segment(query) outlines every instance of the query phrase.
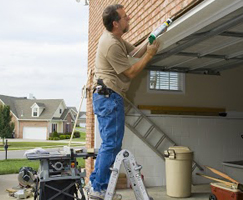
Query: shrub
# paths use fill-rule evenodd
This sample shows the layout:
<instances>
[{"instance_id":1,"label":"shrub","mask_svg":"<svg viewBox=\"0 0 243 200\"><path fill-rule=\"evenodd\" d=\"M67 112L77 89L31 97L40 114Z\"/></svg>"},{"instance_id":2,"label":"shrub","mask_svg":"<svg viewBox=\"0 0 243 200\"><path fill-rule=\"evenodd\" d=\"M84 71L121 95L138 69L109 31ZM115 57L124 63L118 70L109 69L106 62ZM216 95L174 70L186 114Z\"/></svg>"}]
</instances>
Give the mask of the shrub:
<instances>
[{"instance_id":1,"label":"shrub","mask_svg":"<svg viewBox=\"0 0 243 200\"><path fill-rule=\"evenodd\" d=\"M70 135L71 137L72 132L66 132L65 135Z\"/></svg>"},{"instance_id":2,"label":"shrub","mask_svg":"<svg viewBox=\"0 0 243 200\"><path fill-rule=\"evenodd\" d=\"M80 132L76 131L74 133L74 138L80 138Z\"/></svg>"},{"instance_id":3,"label":"shrub","mask_svg":"<svg viewBox=\"0 0 243 200\"><path fill-rule=\"evenodd\" d=\"M66 135L61 135L58 137L62 140L66 139Z\"/></svg>"},{"instance_id":4,"label":"shrub","mask_svg":"<svg viewBox=\"0 0 243 200\"><path fill-rule=\"evenodd\" d=\"M59 137L59 135L56 130L55 132L51 133L51 137Z\"/></svg>"},{"instance_id":5,"label":"shrub","mask_svg":"<svg viewBox=\"0 0 243 200\"><path fill-rule=\"evenodd\" d=\"M58 137L53 137L53 140L60 140L60 138Z\"/></svg>"},{"instance_id":6,"label":"shrub","mask_svg":"<svg viewBox=\"0 0 243 200\"><path fill-rule=\"evenodd\" d=\"M66 137L66 139L70 139L71 136L69 135L65 135Z\"/></svg>"}]
</instances>

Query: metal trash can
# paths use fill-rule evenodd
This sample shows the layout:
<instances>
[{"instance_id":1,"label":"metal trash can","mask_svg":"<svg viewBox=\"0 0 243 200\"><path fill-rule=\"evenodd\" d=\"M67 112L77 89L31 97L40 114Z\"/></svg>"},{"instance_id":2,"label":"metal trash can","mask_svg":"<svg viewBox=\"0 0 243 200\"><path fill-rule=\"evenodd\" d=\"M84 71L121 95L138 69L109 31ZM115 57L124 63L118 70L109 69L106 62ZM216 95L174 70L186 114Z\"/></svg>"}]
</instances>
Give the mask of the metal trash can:
<instances>
[{"instance_id":1,"label":"metal trash can","mask_svg":"<svg viewBox=\"0 0 243 200\"><path fill-rule=\"evenodd\" d=\"M165 151L164 151L166 170L166 185L167 195L173 197L188 197L191 195L192 173L192 165L193 153L188 147L178 146L172 146L174 147L169 147L169 149Z\"/></svg>"}]
</instances>

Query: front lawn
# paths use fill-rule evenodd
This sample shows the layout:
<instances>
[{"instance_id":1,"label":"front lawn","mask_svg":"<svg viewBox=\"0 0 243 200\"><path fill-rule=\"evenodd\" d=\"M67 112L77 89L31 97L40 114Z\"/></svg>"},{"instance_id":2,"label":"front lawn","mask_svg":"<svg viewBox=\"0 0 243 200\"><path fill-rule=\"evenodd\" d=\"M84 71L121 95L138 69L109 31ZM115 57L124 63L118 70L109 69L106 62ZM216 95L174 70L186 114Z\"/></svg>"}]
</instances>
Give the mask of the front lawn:
<instances>
[{"instance_id":1,"label":"front lawn","mask_svg":"<svg viewBox=\"0 0 243 200\"><path fill-rule=\"evenodd\" d=\"M8 160L0 160L0 175L7 174L14 174L18 173L20 168L23 167L31 167L35 170L38 171L39 165L39 161L32 161L25 159L10 159ZM78 164L78 166L81 166L81 168L84 168L85 164L85 162L83 158L77 158Z\"/></svg>"}]
</instances>

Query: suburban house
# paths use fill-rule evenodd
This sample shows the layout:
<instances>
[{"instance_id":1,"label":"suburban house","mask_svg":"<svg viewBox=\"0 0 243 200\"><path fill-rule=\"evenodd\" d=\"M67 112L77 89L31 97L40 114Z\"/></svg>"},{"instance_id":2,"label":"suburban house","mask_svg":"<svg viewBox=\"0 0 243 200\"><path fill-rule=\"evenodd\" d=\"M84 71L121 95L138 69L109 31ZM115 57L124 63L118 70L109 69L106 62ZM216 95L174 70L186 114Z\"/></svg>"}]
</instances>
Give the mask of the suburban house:
<instances>
[{"instance_id":1,"label":"suburban house","mask_svg":"<svg viewBox=\"0 0 243 200\"><path fill-rule=\"evenodd\" d=\"M210 180L197 176L195 172L200 172L204 165L210 166L226 173L238 181L243 182L243 173L234 174L238 168L228 167L225 163L229 161L238 161L243 160L243 92L241 88L243 81L243 0L153 0L149 1L139 0L109 0L105 1L97 0L89 2L89 24L88 69L94 69L95 63L95 57L98 41L104 29L102 22L102 13L105 7L111 4L118 3L124 5L124 9L130 17L130 29L123 38L134 45L138 45L149 36L150 32L159 26L169 17L178 16L166 31L158 39L161 45L157 54L142 73L133 80L125 100L126 123L125 136L122 147L131 151L139 164L143 166L142 171L146 186L161 186L166 184L164 151L173 146L187 146L194 154L193 169L193 184L209 183ZM87 148L99 147L100 143L98 124L92 109L92 91L87 96L87 107L86 144ZM87 177L94 166L93 159L86 159ZM137 59L131 57L130 60L133 64ZM89 86L92 86L92 76L89 80Z\"/></svg>"},{"instance_id":2,"label":"suburban house","mask_svg":"<svg viewBox=\"0 0 243 200\"><path fill-rule=\"evenodd\" d=\"M82 110L79 114L79 122L78 120L80 127L86 127L86 112L82 112Z\"/></svg>"},{"instance_id":3,"label":"suburban house","mask_svg":"<svg viewBox=\"0 0 243 200\"><path fill-rule=\"evenodd\" d=\"M73 110L77 109L67 107L63 99L37 99L33 98L29 99L25 97L15 97L0 95L0 105L6 105L10 106L12 116L12 120L15 124L15 128L14 133L15 138L32 139L40 139L45 140L49 138L51 133L55 131L59 133L63 133L72 132L73 124L75 119Z\"/></svg>"}]
</instances>

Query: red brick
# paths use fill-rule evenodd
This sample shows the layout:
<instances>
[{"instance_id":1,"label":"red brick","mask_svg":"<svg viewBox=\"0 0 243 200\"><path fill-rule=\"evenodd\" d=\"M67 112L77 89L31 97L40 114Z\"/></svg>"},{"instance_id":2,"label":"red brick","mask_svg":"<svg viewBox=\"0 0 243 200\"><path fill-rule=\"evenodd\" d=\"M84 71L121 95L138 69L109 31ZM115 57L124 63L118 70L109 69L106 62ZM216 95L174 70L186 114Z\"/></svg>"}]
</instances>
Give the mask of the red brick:
<instances>
[{"instance_id":1,"label":"red brick","mask_svg":"<svg viewBox=\"0 0 243 200\"><path fill-rule=\"evenodd\" d=\"M118 3L122 4L127 13L131 18L130 25L130 31L124 35L124 39L132 43L135 43L153 30L165 21L169 17L184 8L194 0L160 0L162 1L154 0L121 0L117 1L113 0L105 0L107 1L99 0L89 1L89 13L90 17L89 22L89 30L88 53L88 69L94 69L96 50L99 38L102 33L104 29L102 22L101 16L103 11L105 7L111 4ZM86 144L87 147L94 147L94 120L92 108L92 94L88 94L87 101L87 120L86 129L87 133ZM88 178L94 166L93 164L93 160L87 158L86 163L86 167L87 176ZM89 82L89 84L92 84L92 78Z\"/></svg>"}]
</instances>

